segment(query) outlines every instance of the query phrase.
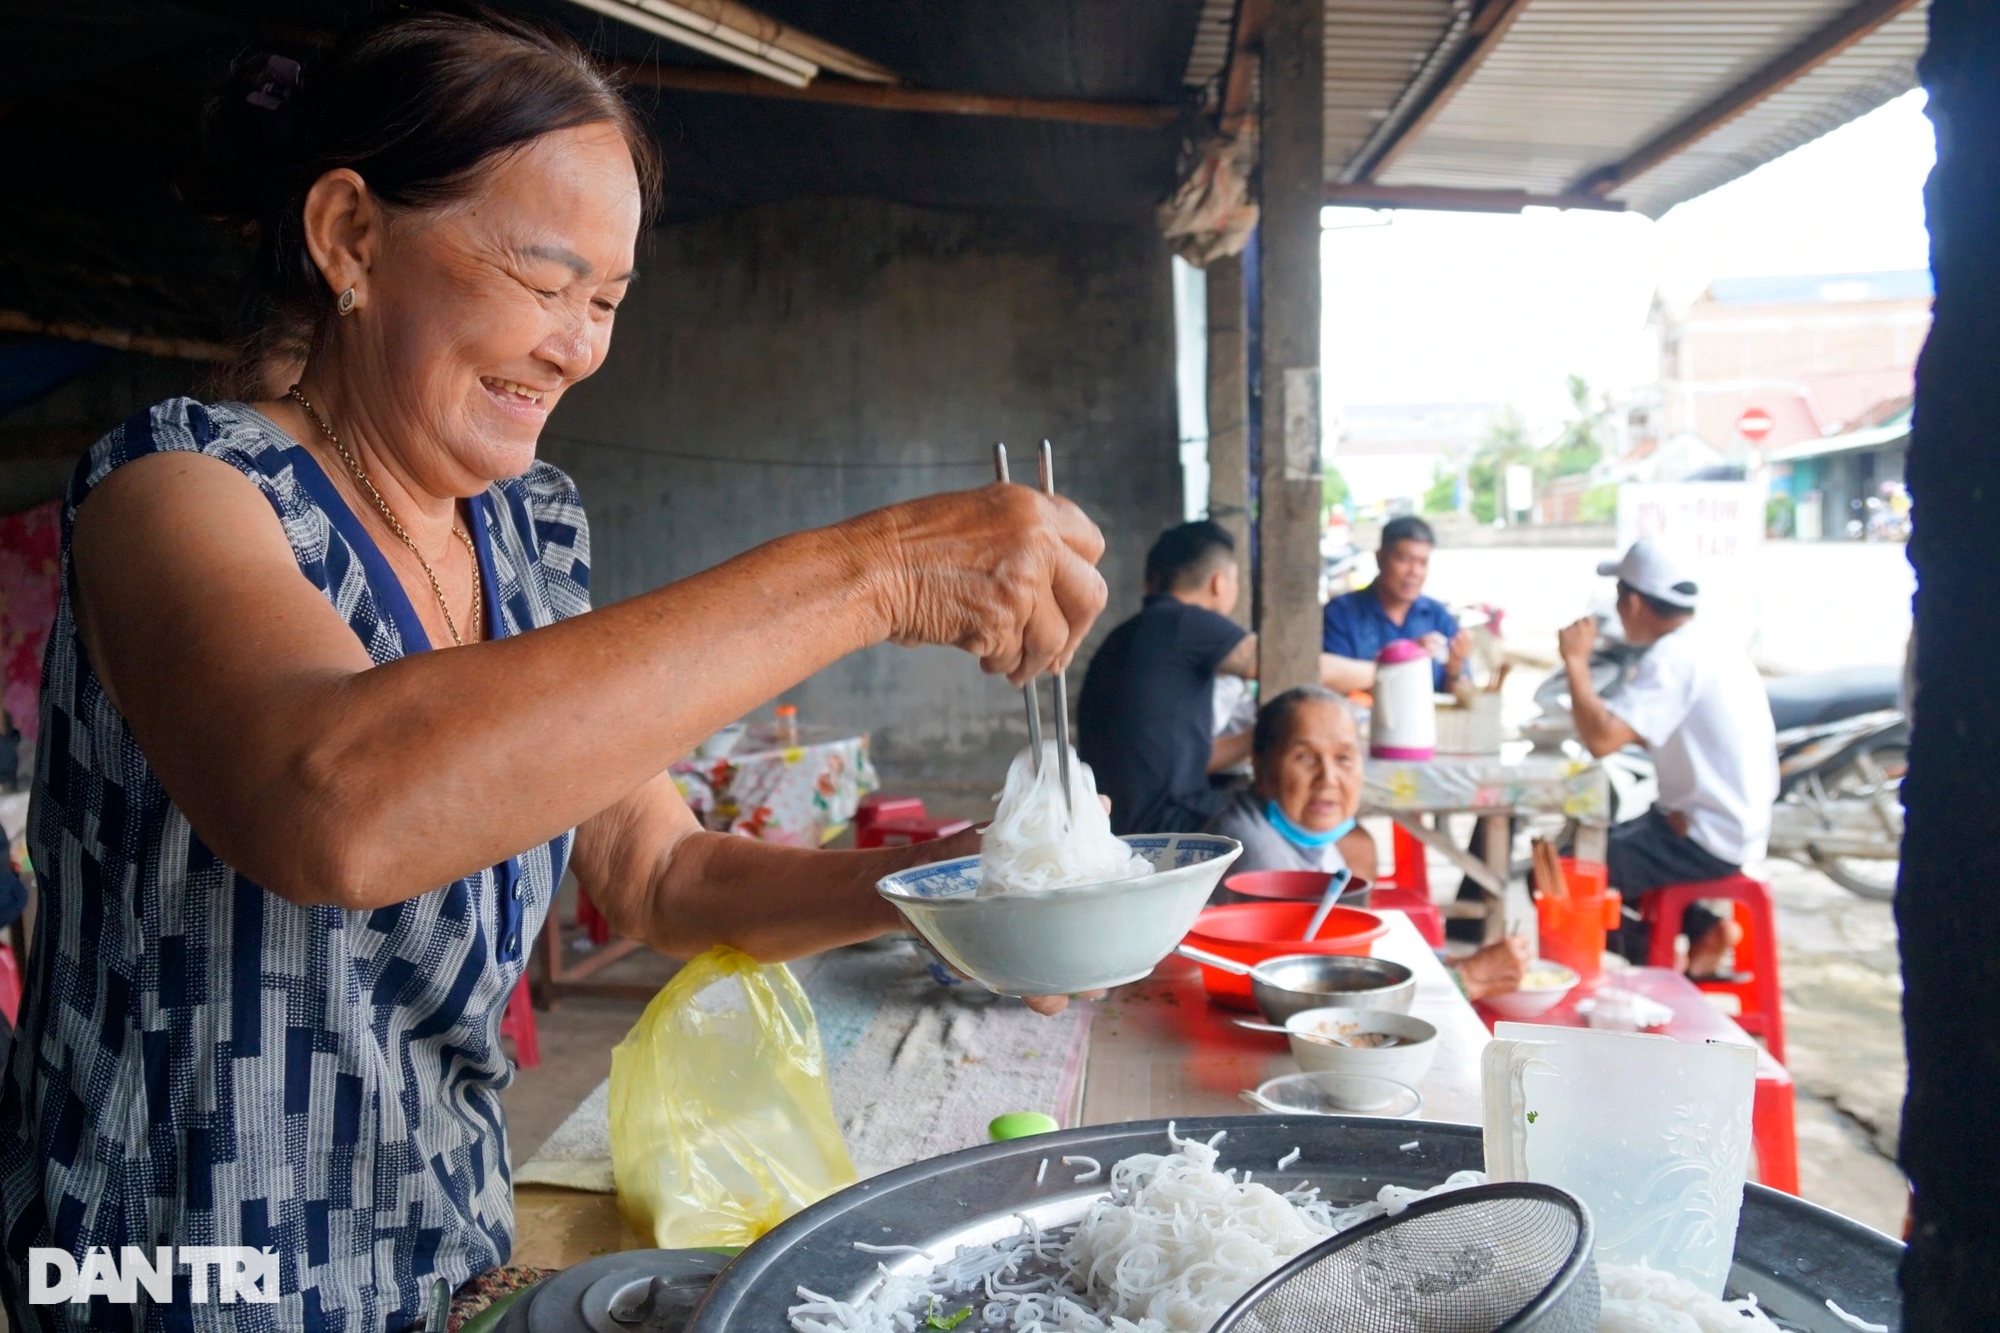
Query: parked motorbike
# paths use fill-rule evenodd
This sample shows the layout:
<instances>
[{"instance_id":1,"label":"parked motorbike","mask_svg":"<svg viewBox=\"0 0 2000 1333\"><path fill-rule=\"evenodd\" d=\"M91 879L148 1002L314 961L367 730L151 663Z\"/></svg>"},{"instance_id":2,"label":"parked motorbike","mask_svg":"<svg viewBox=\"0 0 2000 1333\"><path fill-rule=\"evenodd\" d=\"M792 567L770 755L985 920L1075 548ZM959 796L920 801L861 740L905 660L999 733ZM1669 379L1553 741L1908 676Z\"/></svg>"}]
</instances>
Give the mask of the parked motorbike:
<instances>
[{"instance_id":1,"label":"parked motorbike","mask_svg":"<svg viewBox=\"0 0 2000 1333\"><path fill-rule=\"evenodd\" d=\"M1886 901L1894 897L1904 822L1899 790L1908 764L1908 725L1900 703L1901 669L1886 666L1848 668L1774 679L1766 683L1775 729L1781 791L1772 813L1769 854L1816 868L1842 887L1864 898ZM1658 796L1652 758L1642 747L1631 747L1601 760L1611 784L1613 819L1619 822L1641 815ZM1592 680L1602 698L1615 699L1628 683L1643 653L1616 637L1617 621L1604 624L1591 663ZM1559 667L1535 692L1543 713L1523 730L1542 748L1574 735L1566 675Z\"/></svg>"}]
</instances>

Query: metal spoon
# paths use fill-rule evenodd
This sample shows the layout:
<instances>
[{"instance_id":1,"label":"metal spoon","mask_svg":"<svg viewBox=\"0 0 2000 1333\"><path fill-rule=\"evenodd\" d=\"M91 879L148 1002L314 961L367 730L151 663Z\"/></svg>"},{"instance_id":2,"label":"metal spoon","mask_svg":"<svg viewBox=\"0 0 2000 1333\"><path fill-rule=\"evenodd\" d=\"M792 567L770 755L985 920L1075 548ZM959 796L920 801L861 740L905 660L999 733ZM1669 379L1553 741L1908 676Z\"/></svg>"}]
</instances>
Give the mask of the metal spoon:
<instances>
[{"instance_id":1,"label":"metal spoon","mask_svg":"<svg viewBox=\"0 0 2000 1333\"><path fill-rule=\"evenodd\" d=\"M1323 1032L1296 1032L1285 1027L1246 1018L1236 1018L1231 1020L1238 1027L1253 1031L1299 1037L1306 1040L1355 1049L1374 1049L1398 1044L1398 1039L1391 1034L1375 1033L1358 1033L1351 1038Z\"/></svg>"}]
</instances>

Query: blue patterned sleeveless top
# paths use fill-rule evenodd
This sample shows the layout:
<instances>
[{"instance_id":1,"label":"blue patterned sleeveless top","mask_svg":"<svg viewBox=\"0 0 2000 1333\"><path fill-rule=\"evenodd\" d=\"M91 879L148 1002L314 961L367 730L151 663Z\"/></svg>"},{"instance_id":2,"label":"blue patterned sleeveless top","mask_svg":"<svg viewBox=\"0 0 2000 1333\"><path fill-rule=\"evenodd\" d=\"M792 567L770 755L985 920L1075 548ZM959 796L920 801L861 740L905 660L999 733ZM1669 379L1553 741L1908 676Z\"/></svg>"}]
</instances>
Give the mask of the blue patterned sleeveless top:
<instances>
[{"instance_id":1,"label":"blue patterned sleeveless top","mask_svg":"<svg viewBox=\"0 0 2000 1333\"><path fill-rule=\"evenodd\" d=\"M501 1091L511 1079L497 1027L560 877L572 834L403 903L367 912L291 904L238 875L208 849L167 795L80 646L70 600L70 540L77 506L117 466L159 450L197 451L230 463L262 490L283 525L302 573L345 618L377 665L430 647L419 620L380 551L309 453L247 406L173 399L136 416L93 446L70 483L62 523L63 596L47 647L29 845L42 892L22 1011L0 1091L0 1276L16 1329L91 1327L384 1330L416 1324L436 1277L457 1285L509 1257L514 1216ZM522 477L494 484L471 502L491 637L518 634L588 610L588 530L575 486L556 468L540 462ZM57 1246L82 1260L91 1246L237 1245L276 1248L282 1299L276 1304L190 1303L182 1268L172 1306L27 1305L27 1249Z\"/></svg>"}]
</instances>

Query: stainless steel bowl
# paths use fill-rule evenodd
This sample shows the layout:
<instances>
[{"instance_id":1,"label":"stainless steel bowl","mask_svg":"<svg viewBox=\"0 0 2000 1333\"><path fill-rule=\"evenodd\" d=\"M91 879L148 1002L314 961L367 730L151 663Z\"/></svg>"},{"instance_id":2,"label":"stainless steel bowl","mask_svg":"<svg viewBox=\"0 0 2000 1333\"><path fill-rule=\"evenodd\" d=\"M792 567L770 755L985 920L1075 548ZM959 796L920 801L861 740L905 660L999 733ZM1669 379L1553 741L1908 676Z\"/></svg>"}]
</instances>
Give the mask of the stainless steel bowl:
<instances>
[{"instance_id":1,"label":"stainless steel bowl","mask_svg":"<svg viewBox=\"0 0 2000 1333\"><path fill-rule=\"evenodd\" d=\"M1272 1023L1282 1024L1294 1014L1317 1008L1338 1007L1369 1009L1408 1014L1414 996L1416 981L1411 969L1388 960L1364 956L1298 954L1273 957L1255 965L1250 974L1253 996L1259 1008Z\"/></svg>"}]
</instances>

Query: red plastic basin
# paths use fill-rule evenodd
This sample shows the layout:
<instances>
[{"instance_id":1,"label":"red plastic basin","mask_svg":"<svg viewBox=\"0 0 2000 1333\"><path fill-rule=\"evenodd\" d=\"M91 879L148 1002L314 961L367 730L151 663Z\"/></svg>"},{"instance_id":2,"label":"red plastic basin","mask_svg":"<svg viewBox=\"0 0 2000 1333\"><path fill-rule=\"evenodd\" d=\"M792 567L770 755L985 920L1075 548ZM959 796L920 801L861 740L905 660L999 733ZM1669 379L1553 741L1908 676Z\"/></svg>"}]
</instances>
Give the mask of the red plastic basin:
<instances>
[{"instance_id":1,"label":"red plastic basin","mask_svg":"<svg viewBox=\"0 0 2000 1333\"><path fill-rule=\"evenodd\" d=\"M1381 917L1369 911L1335 906L1313 942L1301 940L1317 903L1295 902L1257 902L1207 908L1201 914L1186 941L1208 951L1252 964L1277 956L1302 953L1367 956L1375 941L1387 933L1388 927ZM1201 969L1204 987L1212 1000L1233 1007L1255 1011L1249 979L1203 965Z\"/></svg>"},{"instance_id":2,"label":"red plastic basin","mask_svg":"<svg viewBox=\"0 0 2000 1333\"><path fill-rule=\"evenodd\" d=\"M1284 870L1280 871L1248 871L1228 876L1223 882L1223 889L1244 898L1265 901L1308 901L1317 904L1332 876L1329 872ZM1370 889L1369 880L1351 879L1341 896L1341 904L1367 908Z\"/></svg>"}]
</instances>

